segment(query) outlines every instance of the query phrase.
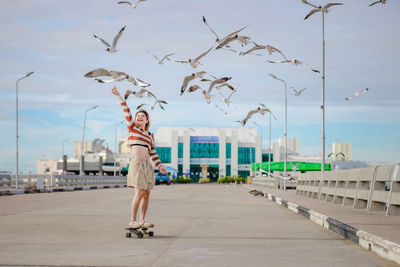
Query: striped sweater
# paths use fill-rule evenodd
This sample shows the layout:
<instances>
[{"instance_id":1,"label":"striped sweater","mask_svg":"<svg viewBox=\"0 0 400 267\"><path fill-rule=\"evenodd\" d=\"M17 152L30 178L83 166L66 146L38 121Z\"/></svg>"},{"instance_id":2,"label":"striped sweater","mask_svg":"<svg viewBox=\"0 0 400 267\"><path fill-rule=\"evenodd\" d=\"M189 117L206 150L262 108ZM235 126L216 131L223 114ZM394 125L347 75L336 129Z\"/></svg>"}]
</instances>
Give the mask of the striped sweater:
<instances>
[{"instance_id":1,"label":"striped sweater","mask_svg":"<svg viewBox=\"0 0 400 267\"><path fill-rule=\"evenodd\" d=\"M129 131L128 144L132 146L133 145L142 145L147 146L150 152L150 159L154 162L155 166L159 169L163 166L155 149L155 142L153 134L148 132L142 131L135 123L129 108L124 99L121 103L127 123L128 131Z\"/></svg>"}]
</instances>

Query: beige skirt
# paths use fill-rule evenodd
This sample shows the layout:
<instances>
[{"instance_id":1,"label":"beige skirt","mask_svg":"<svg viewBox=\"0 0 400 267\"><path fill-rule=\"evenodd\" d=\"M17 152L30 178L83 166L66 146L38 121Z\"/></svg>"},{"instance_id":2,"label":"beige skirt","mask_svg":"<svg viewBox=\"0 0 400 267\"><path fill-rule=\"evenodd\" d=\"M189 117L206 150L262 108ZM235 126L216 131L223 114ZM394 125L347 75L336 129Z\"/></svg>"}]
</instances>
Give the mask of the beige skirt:
<instances>
[{"instance_id":1,"label":"beige skirt","mask_svg":"<svg viewBox=\"0 0 400 267\"><path fill-rule=\"evenodd\" d=\"M129 167L127 179L127 186L130 187L137 188L145 190L150 190L154 188L155 179L153 167L150 162L150 158L145 159L137 156L132 156Z\"/></svg>"}]
</instances>

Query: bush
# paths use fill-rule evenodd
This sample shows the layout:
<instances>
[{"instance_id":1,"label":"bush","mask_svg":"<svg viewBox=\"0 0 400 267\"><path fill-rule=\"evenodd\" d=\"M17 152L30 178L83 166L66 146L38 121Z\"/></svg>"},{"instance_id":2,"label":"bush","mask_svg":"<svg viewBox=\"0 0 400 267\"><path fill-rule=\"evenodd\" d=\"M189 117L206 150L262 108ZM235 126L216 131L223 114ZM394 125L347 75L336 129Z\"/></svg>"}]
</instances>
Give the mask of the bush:
<instances>
[{"instance_id":1,"label":"bush","mask_svg":"<svg viewBox=\"0 0 400 267\"><path fill-rule=\"evenodd\" d=\"M209 183L210 181L210 179L208 178L200 178L198 182L199 183Z\"/></svg>"},{"instance_id":2,"label":"bush","mask_svg":"<svg viewBox=\"0 0 400 267\"><path fill-rule=\"evenodd\" d=\"M181 176L179 176L178 179L179 179L178 182L181 183L191 183L192 181L192 179L190 178L185 178ZM177 183L177 179L175 177L173 180L173 183Z\"/></svg>"}]
</instances>

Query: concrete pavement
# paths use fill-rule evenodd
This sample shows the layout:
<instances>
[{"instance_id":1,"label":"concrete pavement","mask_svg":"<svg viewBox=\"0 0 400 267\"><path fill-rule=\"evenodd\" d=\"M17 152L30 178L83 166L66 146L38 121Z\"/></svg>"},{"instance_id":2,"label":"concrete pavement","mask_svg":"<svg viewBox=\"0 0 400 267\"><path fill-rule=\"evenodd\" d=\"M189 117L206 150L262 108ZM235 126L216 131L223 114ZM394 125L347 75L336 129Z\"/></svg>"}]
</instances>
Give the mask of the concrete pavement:
<instances>
[{"instance_id":1,"label":"concrete pavement","mask_svg":"<svg viewBox=\"0 0 400 267\"><path fill-rule=\"evenodd\" d=\"M0 265L71 265L106 266L280 266L396 266L394 263L381 258L372 253L292 212L264 198L255 197L248 193L249 189L245 186L231 187L215 184L159 185L152 192L150 206L148 212L148 220L156 224L155 237L142 239L126 238L124 228L128 224L132 190L127 188L4 196L0 197Z\"/></svg>"}]
</instances>

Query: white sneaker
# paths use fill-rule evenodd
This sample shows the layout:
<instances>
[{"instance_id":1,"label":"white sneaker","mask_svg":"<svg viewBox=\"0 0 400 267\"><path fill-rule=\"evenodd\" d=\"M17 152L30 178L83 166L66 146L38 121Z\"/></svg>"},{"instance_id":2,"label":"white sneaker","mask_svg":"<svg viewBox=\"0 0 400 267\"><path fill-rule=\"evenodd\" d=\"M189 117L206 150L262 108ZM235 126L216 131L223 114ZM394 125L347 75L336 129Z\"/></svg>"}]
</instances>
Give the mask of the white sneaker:
<instances>
[{"instance_id":1,"label":"white sneaker","mask_svg":"<svg viewBox=\"0 0 400 267\"><path fill-rule=\"evenodd\" d=\"M130 222L129 224L129 228L138 228L142 227L143 223L139 222L135 222L137 221L133 222Z\"/></svg>"},{"instance_id":2,"label":"white sneaker","mask_svg":"<svg viewBox=\"0 0 400 267\"><path fill-rule=\"evenodd\" d=\"M154 227L154 224L145 222L143 222L142 227L143 228L150 228Z\"/></svg>"}]
</instances>

